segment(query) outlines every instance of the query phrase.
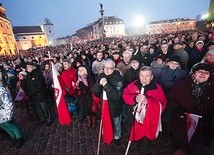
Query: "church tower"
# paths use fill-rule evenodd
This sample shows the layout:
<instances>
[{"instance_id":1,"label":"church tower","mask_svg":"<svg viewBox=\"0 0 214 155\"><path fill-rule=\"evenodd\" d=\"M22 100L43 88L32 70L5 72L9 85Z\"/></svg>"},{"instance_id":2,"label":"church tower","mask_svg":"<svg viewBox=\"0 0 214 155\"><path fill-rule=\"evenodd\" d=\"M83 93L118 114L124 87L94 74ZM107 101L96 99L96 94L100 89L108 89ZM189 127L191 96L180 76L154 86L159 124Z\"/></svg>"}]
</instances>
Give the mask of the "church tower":
<instances>
[{"instance_id":1,"label":"church tower","mask_svg":"<svg viewBox=\"0 0 214 155\"><path fill-rule=\"evenodd\" d=\"M55 36L53 28L54 25L52 24L48 18L45 18L44 20L44 24L41 25L41 28L43 32L45 32L48 42L48 45L54 45L55 40Z\"/></svg>"}]
</instances>

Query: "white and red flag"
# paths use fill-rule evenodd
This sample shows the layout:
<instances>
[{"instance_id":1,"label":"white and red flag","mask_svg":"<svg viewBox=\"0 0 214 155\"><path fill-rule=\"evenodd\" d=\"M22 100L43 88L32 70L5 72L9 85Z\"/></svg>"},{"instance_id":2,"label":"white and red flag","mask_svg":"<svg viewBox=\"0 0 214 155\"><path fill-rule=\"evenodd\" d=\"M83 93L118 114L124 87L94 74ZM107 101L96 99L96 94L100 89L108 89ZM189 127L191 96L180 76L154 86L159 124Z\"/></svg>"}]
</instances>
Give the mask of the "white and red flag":
<instances>
[{"instance_id":1,"label":"white and red flag","mask_svg":"<svg viewBox=\"0 0 214 155\"><path fill-rule=\"evenodd\" d=\"M52 68L53 82L55 95L57 108L58 114L59 123L62 125L66 125L70 124L72 119L71 118L66 102L64 96L62 85L62 81L60 75L55 67L55 66L52 62ZM64 89L65 91L65 88Z\"/></svg>"},{"instance_id":2,"label":"white and red flag","mask_svg":"<svg viewBox=\"0 0 214 155\"><path fill-rule=\"evenodd\" d=\"M111 119L110 113L108 100L107 99L107 95L105 91L103 91L103 98L101 118L103 123L102 124L102 128L103 142L107 144L110 144L113 138L113 131Z\"/></svg>"},{"instance_id":3,"label":"white and red flag","mask_svg":"<svg viewBox=\"0 0 214 155\"><path fill-rule=\"evenodd\" d=\"M199 118L202 118L202 116L189 113L185 113L187 117L187 131L188 141L189 143L196 129L198 124Z\"/></svg>"}]
</instances>

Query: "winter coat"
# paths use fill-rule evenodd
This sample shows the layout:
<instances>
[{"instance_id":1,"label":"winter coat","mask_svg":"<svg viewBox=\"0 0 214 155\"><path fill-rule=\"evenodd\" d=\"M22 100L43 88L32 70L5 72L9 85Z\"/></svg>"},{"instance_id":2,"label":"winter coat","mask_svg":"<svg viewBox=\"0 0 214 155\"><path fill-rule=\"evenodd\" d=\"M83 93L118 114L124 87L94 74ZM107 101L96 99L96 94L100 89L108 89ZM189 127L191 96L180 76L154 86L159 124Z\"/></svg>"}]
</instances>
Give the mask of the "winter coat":
<instances>
[{"instance_id":1,"label":"winter coat","mask_svg":"<svg viewBox=\"0 0 214 155\"><path fill-rule=\"evenodd\" d=\"M42 73L39 69L34 69L32 72L27 75L26 80L25 88L22 89L26 92L27 96L28 96L35 102L46 102L47 97L46 92L46 86L45 79Z\"/></svg>"},{"instance_id":2,"label":"winter coat","mask_svg":"<svg viewBox=\"0 0 214 155\"><path fill-rule=\"evenodd\" d=\"M139 68L136 70L135 71L132 67L126 70L124 77L124 87L125 87L132 82L138 79L139 77L139 75L140 65Z\"/></svg>"},{"instance_id":3,"label":"winter coat","mask_svg":"<svg viewBox=\"0 0 214 155\"><path fill-rule=\"evenodd\" d=\"M181 64L181 69L186 70L187 70L188 65L189 55L184 49L185 48L181 48L179 49L175 51L174 50L174 55L178 55L179 56L181 61L180 66Z\"/></svg>"},{"instance_id":4,"label":"winter coat","mask_svg":"<svg viewBox=\"0 0 214 155\"><path fill-rule=\"evenodd\" d=\"M123 80L122 76L120 75L119 71L115 70L114 71L111 75L108 75L108 76L103 73L102 73L98 76L97 81L93 87L93 91L96 97L100 97L102 104L103 90L106 92L109 105L109 107L112 119L114 117L118 117L121 115L122 111L122 105L123 103L122 98ZM101 78L102 78L104 77L106 78L108 82L104 87L99 84Z\"/></svg>"},{"instance_id":5,"label":"winter coat","mask_svg":"<svg viewBox=\"0 0 214 155\"><path fill-rule=\"evenodd\" d=\"M6 122L7 122L13 119L13 111L14 103L10 94L8 90L7 91L5 87L0 87L0 124Z\"/></svg>"},{"instance_id":6,"label":"winter coat","mask_svg":"<svg viewBox=\"0 0 214 155\"><path fill-rule=\"evenodd\" d=\"M123 61L121 62L117 65L117 68L120 72L123 77L127 69L129 69L131 66L129 62L129 64L125 64Z\"/></svg>"},{"instance_id":7,"label":"winter coat","mask_svg":"<svg viewBox=\"0 0 214 155\"><path fill-rule=\"evenodd\" d=\"M154 78L158 81L156 82L161 85L165 92L172 88L173 85L177 82L185 79L187 75L186 71L179 69L177 69L173 70L168 67L164 68L160 71L160 72L158 77L156 77Z\"/></svg>"},{"instance_id":8,"label":"winter coat","mask_svg":"<svg viewBox=\"0 0 214 155\"><path fill-rule=\"evenodd\" d=\"M129 121L135 121L134 126L137 132L135 132L133 137L136 137L135 140L139 140L139 139L144 137L145 136L149 138L150 140L154 140L156 138L156 134L158 129L158 125L160 122L161 112L163 112L166 106L167 101L163 91L161 87L157 84L151 80L150 84L146 85L144 89L144 93L147 99L146 112L145 118L144 119L143 124L139 123L134 119L134 115L132 114L133 110L128 112L127 117L128 120L129 118ZM136 100L136 96L140 93L142 85L140 81L141 80L136 80L128 85L124 90L123 93L123 99L126 104L130 106L133 106L137 104Z\"/></svg>"},{"instance_id":9,"label":"winter coat","mask_svg":"<svg viewBox=\"0 0 214 155\"><path fill-rule=\"evenodd\" d=\"M168 93L168 104L171 108L172 110L172 114L170 122L169 121L170 133L177 139L184 142L187 142L186 116L184 113L186 112L202 116L202 119L199 120L199 123L194 134L192 138L192 142L198 141L199 140L205 143L211 142L213 137L214 127L212 123L213 122L214 110L214 94L213 96L214 88L214 81L210 80L205 87L200 98L199 99L201 107L198 103L196 97L193 96L192 86L193 82L191 75L189 77L184 80L179 82L175 85L172 88ZM197 136L201 135L202 140ZM200 139L195 139L198 138Z\"/></svg>"},{"instance_id":10,"label":"winter coat","mask_svg":"<svg viewBox=\"0 0 214 155\"><path fill-rule=\"evenodd\" d=\"M67 93L72 96L76 95L75 94L74 89L75 89L76 77L76 71L75 69L71 67L70 69L66 70L63 71L61 75L61 78L63 82L61 83L64 85L63 88L66 88Z\"/></svg>"},{"instance_id":11,"label":"winter coat","mask_svg":"<svg viewBox=\"0 0 214 155\"><path fill-rule=\"evenodd\" d=\"M189 58L189 68L192 68L194 65L202 60L206 53L205 50L199 51L195 48L193 48L190 53Z\"/></svg>"}]
</instances>

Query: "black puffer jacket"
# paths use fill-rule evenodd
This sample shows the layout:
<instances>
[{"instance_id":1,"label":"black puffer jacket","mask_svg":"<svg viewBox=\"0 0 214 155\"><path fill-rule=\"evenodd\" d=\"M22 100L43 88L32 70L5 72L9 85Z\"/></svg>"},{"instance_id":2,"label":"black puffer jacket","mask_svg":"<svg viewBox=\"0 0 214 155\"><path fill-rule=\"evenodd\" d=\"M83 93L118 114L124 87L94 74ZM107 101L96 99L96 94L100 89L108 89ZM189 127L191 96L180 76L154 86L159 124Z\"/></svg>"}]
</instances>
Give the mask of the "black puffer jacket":
<instances>
[{"instance_id":1,"label":"black puffer jacket","mask_svg":"<svg viewBox=\"0 0 214 155\"><path fill-rule=\"evenodd\" d=\"M98 76L97 81L93 87L93 91L95 95L95 96L100 97L102 104L103 90L107 91L106 92L107 96L108 99L111 116L112 117L119 117L119 116L122 112L122 103L123 105L122 97L123 83L123 79L119 72L115 70L112 74L108 76L103 73ZM101 78L102 78L105 77L108 81L108 82L103 88L103 86L99 84Z\"/></svg>"}]
</instances>

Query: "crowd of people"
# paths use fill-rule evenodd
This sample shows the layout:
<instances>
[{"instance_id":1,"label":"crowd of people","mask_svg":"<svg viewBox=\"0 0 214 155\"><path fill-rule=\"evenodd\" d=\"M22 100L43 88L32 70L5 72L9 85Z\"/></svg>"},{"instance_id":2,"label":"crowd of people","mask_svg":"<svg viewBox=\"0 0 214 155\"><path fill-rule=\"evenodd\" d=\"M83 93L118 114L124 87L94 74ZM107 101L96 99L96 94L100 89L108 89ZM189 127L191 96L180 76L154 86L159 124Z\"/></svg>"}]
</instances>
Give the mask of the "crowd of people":
<instances>
[{"instance_id":1,"label":"crowd of people","mask_svg":"<svg viewBox=\"0 0 214 155\"><path fill-rule=\"evenodd\" d=\"M82 44L72 44L21 51L15 56L5 57L1 57L1 73L2 75L0 89L0 128L4 130L10 135L13 140L10 146L20 148L24 143L22 133L12 116L15 102L16 107L25 108L31 118L41 124L45 123L50 126L54 119L52 110L55 108L54 89L52 84L53 80L50 62L53 62L61 76L63 88L65 88L65 98L68 105L75 100L75 107L76 114L72 110L71 115L77 115L80 124L87 120L88 127L95 128L98 122L102 105L102 98L104 91L108 99L114 134L114 144L119 146L121 137L121 123L127 124L132 131L132 140L138 141L130 148L134 149L138 146L142 147L141 151L148 154L151 150L150 145L152 141L156 139L160 131L167 136L171 137L175 149L182 149L187 152L194 151L194 146L199 144L202 146L208 146L213 142L214 128L214 97L213 93L214 85L214 38L210 32L193 30L189 31L168 34L154 35L136 36L124 38L107 38ZM187 130L187 113L201 116L192 138L188 141Z\"/></svg>"}]
</instances>

